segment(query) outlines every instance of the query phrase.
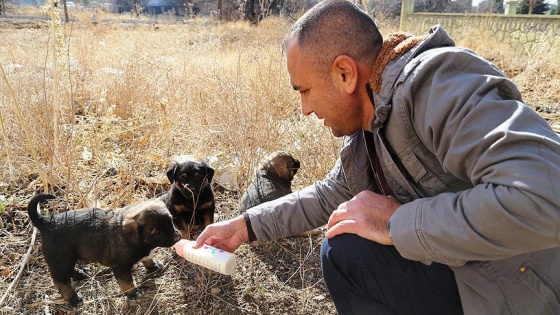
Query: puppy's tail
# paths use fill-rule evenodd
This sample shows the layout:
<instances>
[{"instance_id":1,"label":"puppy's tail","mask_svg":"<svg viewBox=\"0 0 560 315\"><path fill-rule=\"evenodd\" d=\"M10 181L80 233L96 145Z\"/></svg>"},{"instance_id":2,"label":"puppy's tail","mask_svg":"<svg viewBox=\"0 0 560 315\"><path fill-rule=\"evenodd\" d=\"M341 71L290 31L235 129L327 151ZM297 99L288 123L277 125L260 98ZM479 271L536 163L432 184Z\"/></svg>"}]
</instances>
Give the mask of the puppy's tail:
<instances>
[{"instance_id":1,"label":"puppy's tail","mask_svg":"<svg viewBox=\"0 0 560 315\"><path fill-rule=\"evenodd\" d=\"M39 228L41 227L43 222L44 218L38 211L37 207L40 202L46 200L53 199L56 197L55 196L48 194L41 193L36 195L30 200L30 201L28 205L28 214L33 225Z\"/></svg>"}]
</instances>

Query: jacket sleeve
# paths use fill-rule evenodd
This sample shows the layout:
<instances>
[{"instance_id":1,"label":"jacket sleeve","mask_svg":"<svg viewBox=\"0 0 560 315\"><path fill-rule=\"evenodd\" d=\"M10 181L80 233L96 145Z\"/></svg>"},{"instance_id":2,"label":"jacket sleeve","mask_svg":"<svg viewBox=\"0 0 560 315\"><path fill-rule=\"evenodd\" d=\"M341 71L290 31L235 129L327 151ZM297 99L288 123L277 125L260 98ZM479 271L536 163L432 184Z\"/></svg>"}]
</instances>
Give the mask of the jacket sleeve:
<instances>
[{"instance_id":1,"label":"jacket sleeve","mask_svg":"<svg viewBox=\"0 0 560 315\"><path fill-rule=\"evenodd\" d=\"M412 74L398 90L395 101L406 102L411 111L410 116L413 127L426 147L435 154L443 169L459 178L472 183L473 188L464 191L444 193L431 197L417 199L398 208L391 220L391 233L396 248L406 258L428 263L434 261L458 267L468 261L496 260L524 253L560 246L560 139L543 118L522 103L520 94L516 86L491 64L466 50L442 53L435 50L421 55Z\"/></svg>"},{"instance_id":2,"label":"jacket sleeve","mask_svg":"<svg viewBox=\"0 0 560 315\"><path fill-rule=\"evenodd\" d=\"M352 198L351 194L346 183L341 161L339 158L334 167L329 173L323 181L319 181L307 187L275 200L267 202L247 210L250 218L252 227L254 231L258 241L266 241L279 239L298 234L326 224L331 213L337 208L339 204Z\"/></svg>"}]
</instances>

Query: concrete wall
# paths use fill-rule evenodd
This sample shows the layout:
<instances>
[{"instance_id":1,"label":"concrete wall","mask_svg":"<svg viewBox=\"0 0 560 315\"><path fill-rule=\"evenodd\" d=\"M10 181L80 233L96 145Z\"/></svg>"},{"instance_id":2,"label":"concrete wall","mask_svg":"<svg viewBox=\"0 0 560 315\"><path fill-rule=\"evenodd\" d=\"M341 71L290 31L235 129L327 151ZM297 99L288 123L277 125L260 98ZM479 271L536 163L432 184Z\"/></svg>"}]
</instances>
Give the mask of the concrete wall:
<instances>
[{"instance_id":1,"label":"concrete wall","mask_svg":"<svg viewBox=\"0 0 560 315\"><path fill-rule=\"evenodd\" d=\"M498 41L507 43L517 51L523 53L528 53L536 51L560 50L560 16L540 15L517 15L495 14L457 14L435 13L413 13L413 0L403 0L400 29L413 34L420 34L426 32L432 25L441 24L455 39L470 38L474 36L479 36L481 31Z\"/></svg>"}]
</instances>

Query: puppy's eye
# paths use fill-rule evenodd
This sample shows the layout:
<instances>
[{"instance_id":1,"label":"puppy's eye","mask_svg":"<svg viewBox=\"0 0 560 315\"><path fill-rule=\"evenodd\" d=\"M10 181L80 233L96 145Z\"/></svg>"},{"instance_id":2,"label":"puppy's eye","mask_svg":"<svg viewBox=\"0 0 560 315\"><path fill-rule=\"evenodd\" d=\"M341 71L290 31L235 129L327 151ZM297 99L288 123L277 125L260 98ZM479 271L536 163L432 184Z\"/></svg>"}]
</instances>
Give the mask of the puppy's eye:
<instances>
[{"instance_id":1,"label":"puppy's eye","mask_svg":"<svg viewBox=\"0 0 560 315\"><path fill-rule=\"evenodd\" d=\"M200 179L204 176L203 175L199 173L197 173L194 175L195 179L199 180Z\"/></svg>"}]
</instances>

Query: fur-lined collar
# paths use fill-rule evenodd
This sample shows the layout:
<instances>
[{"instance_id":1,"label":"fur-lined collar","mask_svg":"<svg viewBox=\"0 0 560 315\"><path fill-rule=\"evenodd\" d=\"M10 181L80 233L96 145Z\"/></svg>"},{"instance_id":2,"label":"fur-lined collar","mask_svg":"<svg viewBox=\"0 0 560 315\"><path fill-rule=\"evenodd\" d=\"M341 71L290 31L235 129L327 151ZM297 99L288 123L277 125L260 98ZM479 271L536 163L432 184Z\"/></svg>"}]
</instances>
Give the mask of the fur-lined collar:
<instances>
[{"instance_id":1,"label":"fur-lined collar","mask_svg":"<svg viewBox=\"0 0 560 315\"><path fill-rule=\"evenodd\" d=\"M379 93L381 89L381 82L382 84L381 76L386 65L392 60L408 51L419 43L425 40L430 34L426 34L419 36L414 36L410 34L402 32L397 32L392 34L391 34L384 40L379 54L373 67L372 76L370 80L370 86L375 93Z\"/></svg>"}]
</instances>

